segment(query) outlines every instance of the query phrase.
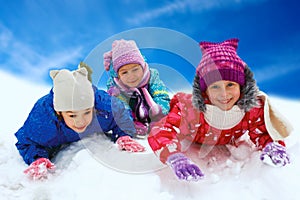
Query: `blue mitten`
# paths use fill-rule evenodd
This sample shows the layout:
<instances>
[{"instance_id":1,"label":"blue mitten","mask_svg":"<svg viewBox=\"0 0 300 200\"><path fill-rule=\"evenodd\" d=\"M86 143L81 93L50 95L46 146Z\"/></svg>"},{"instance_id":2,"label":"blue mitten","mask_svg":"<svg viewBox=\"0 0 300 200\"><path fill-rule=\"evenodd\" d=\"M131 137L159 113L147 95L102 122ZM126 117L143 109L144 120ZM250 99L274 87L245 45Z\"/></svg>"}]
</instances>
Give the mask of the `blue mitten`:
<instances>
[{"instance_id":1,"label":"blue mitten","mask_svg":"<svg viewBox=\"0 0 300 200\"><path fill-rule=\"evenodd\" d=\"M204 175L201 171L197 165L196 165L188 158L183 154L181 153L177 153L170 155L167 160L167 164L171 167L177 177L181 180L186 180L191 181L189 180L197 181L202 178L204 177Z\"/></svg>"},{"instance_id":2,"label":"blue mitten","mask_svg":"<svg viewBox=\"0 0 300 200\"><path fill-rule=\"evenodd\" d=\"M290 163L290 160L288 155L286 152L286 148L283 146L279 144L274 142L269 142L263 149L260 158L263 162L272 166L278 167L285 166L285 165Z\"/></svg>"}]
</instances>

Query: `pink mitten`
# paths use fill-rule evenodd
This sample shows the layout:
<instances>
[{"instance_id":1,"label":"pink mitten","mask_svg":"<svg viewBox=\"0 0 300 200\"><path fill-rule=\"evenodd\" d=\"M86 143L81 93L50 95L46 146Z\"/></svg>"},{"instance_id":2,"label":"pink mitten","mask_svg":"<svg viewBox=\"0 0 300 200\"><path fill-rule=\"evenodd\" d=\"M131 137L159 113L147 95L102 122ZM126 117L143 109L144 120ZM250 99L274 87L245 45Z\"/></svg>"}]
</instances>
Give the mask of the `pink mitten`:
<instances>
[{"instance_id":1,"label":"pink mitten","mask_svg":"<svg viewBox=\"0 0 300 200\"><path fill-rule=\"evenodd\" d=\"M50 171L54 171L55 170L55 166L49 159L45 158L40 158L31 163L29 167L23 172L28 175L34 180L38 179L47 178L48 170Z\"/></svg>"},{"instance_id":2,"label":"pink mitten","mask_svg":"<svg viewBox=\"0 0 300 200\"><path fill-rule=\"evenodd\" d=\"M123 136L119 138L118 138L117 142L119 149L124 150L130 152L141 152L145 151L145 147L144 147L134 140L129 136Z\"/></svg>"}]
</instances>

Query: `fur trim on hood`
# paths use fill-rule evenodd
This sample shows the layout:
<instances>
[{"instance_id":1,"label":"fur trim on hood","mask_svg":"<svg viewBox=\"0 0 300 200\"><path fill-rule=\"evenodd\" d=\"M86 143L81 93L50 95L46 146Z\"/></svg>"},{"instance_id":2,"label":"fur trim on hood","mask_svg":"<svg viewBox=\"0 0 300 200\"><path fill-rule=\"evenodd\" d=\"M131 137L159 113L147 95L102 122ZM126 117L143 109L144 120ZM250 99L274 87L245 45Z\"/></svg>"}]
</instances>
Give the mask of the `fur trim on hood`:
<instances>
[{"instance_id":1,"label":"fur trim on hood","mask_svg":"<svg viewBox=\"0 0 300 200\"><path fill-rule=\"evenodd\" d=\"M245 85L241 87L241 96L239 100L237 101L237 105L246 112L250 110L252 108L258 105L257 102L257 98L259 91L258 87L257 87L255 79L253 78L253 74L249 67L246 65L244 70L245 78ZM200 79L198 74L196 72L196 75L194 79L193 88L193 99L192 99L194 107L203 112L207 111L206 110L205 100L201 93L207 92L205 91L201 91L200 86Z\"/></svg>"}]
</instances>

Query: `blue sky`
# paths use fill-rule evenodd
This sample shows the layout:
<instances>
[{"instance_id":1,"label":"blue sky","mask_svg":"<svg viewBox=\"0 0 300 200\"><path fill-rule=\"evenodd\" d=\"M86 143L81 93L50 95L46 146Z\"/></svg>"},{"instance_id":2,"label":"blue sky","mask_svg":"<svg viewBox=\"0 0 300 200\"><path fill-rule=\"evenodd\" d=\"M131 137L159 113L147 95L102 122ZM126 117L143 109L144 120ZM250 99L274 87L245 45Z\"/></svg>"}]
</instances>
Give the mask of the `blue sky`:
<instances>
[{"instance_id":1,"label":"blue sky","mask_svg":"<svg viewBox=\"0 0 300 200\"><path fill-rule=\"evenodd\" d=\"M298 99L300 98L299 80L300 68L300 22L298 18L299 3L295 0L286 1L282 0L163 0L144 1L120 0L111 1L107 0L35 0L17 0L7 1L1 0L0 17L0 69L26 79L33 81L37 84L52 84L49 75L49 69L58 68L64 68L75 69L80 61L85 60L97 46L113 36L129 30L147 27L157 27L176 31L198 42L206 40L218 42L229 38L236 37L240 39L238 51L239 55L251 68L261 90L273 95ZM177 57L166 51L151 51L151 49L145 49L144 53L149 62L157 63L171 68L180 73L189 82L193 81L194 69L189 67L190 63L183 59ZM163 73L163 78L167 82L175 78L167 73ZM151 33L138 37L141 44L141 38L151 38ZM200 60L201 56L198 51L193 51ZM96 68L101 67L101 63L97 66L91 66ZM162 42L167 38L161 37Z\"/></svg>"}]
</instances>

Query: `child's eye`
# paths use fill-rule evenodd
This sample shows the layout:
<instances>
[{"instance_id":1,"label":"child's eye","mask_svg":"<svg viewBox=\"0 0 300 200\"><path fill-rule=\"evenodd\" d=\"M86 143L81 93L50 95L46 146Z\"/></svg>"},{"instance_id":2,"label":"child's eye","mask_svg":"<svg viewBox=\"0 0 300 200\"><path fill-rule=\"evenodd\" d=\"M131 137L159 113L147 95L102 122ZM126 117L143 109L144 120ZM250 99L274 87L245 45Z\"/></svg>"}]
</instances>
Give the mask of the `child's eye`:
<instances>
[{"instance_id":1,"label":"child's eye","mask_svg":"<svg viewBox=\"0 0 300 200\"><path fill-rule=\"evenodd\" d=\"M125 75L129 72L125 71L120 73L122 74L120 75Z\"/></svg>"},{"instance_id":2,"label":"child's eye","mask_svg":"<svg viewBox=\"0 0 300 200\"><path fill-rule=\"evenodd\" d=\"M139 69L139 67L135 67L134 69L133 67L133 71L138 71Z\"/></svg>"},{"instance_id":3,"label":"child's eye","mask_svg":"<svg viewBox=\"0 0 300 200\"><path fill-rule=\"evenodd\" d=\"M229 83L226 85L230 87L235 86L235 84L231 82L232 83Z\"/></svg>"},{"instance_id":4,"label":"child's eye","mask_svg":"<svg viewBox=\"0 0 300 200\"><path fill-rule=\"evenodd\" d=\"M75 115L69 115L70 118L75 118L77 116Z\"/></svg>"},{"instance_id":5,"label":"child's eye","mask_svg":"<svg viewBox=\"0 0 300 200\"><path fill-rule=\"evenodd\" d=\"M88 115L91 113L91 112L92 111L88 111L83 114Z\"/></svg>"},{"instance_id":6,"label":"child's eye","mask_svg":"<svg viewBox=\"0 0 300 200\"><path fill-rule=\"evenodd\" d=\"M212 84L211 89L218 89L220 87L217 85L213 85Z\"/></svg>"}]
</instances>

